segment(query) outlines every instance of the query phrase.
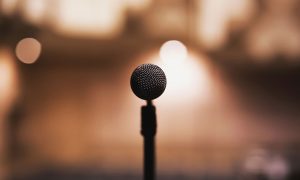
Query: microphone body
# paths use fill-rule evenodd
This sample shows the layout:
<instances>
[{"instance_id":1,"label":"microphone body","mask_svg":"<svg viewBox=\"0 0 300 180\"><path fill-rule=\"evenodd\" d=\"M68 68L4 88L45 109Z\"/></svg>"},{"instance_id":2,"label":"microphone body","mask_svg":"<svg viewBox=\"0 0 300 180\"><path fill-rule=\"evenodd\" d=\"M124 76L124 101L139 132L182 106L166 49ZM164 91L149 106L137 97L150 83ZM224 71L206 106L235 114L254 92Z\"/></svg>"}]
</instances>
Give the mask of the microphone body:
<instances>
[{"instance_id":1,"label":"microphone body","mask_svg":"<svg viewBox=\"0 0 300 180\"><path fill-rule=\"evenodd\" d=\"M132 90L136 96L147 101L147 106L142 106L141 111L141 133L144 139L144 180L155 180L155 173L156 175L155 168L155 138L157 125L156 118L156 110L152 103L152 100L160 96L164 91L166 87L166 77L162 69L156 65L150 64L142 64L136 68L132 74L130 82Z\"/></svg>"}]
</instances>

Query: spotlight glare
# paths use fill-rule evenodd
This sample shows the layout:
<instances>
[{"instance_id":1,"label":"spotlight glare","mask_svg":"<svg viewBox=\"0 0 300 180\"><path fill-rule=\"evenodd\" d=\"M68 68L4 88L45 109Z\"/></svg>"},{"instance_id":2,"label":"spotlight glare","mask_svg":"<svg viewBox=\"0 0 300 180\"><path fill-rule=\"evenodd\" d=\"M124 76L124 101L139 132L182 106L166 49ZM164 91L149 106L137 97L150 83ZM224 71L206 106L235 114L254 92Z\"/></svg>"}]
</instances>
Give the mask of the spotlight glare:
<instances>
[{"instance_id":1,"label":"spotlight glare","mask_svg":"<svg viewBox=\"0 0 300 180\"><path fill-rule=\"evenodd\" d=\"M171 40L166 42L161 46L160 51L160 57L163 61L165 63L168 65L177 64L181 62L185 59L187 58L187 49L185 45L179 41L175 40Z\"/></svg>"},{"instance_id":2,"label":"spotlight glare","mask_svg":"<svg viewBox=\"0 0 300 180\"><path fill-rule=\"evenodd\" d=\"M191 52L186 58L185 60L178 63L170 61L170 63L163 60L157 57L158 56L154 56L148 61L159 66L163 69L166 75L167 79L167 87L164 96L159 99L162 101L166 100L167 104L171 102L175 104L179 102L182 104L185 103L206 103L211 97L212 99L211 79L209 75L209 68L205 61L208 61L207 57L200 55L196 55ZM184 98L176 98L181 96L184 94Z\"/></svg>"}]
</instances>

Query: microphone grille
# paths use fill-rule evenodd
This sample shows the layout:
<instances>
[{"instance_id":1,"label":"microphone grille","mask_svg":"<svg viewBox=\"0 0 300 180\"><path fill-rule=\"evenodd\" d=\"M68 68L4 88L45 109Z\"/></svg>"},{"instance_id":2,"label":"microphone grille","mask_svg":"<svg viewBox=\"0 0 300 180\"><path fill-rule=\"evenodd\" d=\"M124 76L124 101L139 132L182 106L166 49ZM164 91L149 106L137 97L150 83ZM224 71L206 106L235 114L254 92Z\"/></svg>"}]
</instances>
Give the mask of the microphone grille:
<instances>
[{"instance_id":1,"label":"microphone grille","mask_svg":"<svg viewBox=\"0 0 300 180\"><path fill-rule=\"evenodd\" d=\"M151 100L156 98L160 96L164 91L166 87L166 78L165 74L161 68L159 66L151 64L142 64L135 69L132 74L130 84L131 84L131 88L135 95L142 99L147 100Z\"/></svg>"}]
</instances>

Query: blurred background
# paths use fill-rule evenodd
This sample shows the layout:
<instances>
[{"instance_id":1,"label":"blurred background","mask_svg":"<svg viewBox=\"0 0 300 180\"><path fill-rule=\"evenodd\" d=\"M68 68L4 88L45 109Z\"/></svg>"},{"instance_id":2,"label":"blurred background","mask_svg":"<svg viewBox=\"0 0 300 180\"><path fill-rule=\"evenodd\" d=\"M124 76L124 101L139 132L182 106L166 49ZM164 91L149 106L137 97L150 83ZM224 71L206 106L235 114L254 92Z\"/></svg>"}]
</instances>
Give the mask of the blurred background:
<instances>
[{"instance_id":1,"label":"blurred background","mask_svg":"<svg viewBox=\"0 0 300 180\"><path fill-rule=\"evenodd\" d=\"M166 73L168 82L165 93L153 102L157 109L158 124L157 143L157 167L158 179L248 180L300 180L300 28L300 2L296 0L0 0L0 179L64 179L142 179L142 138L140 134L140 107L146 103L139 99L131 92L129 81L131 73L140 63L151 63L159 65Z\"/></svg>"}]
</instances>

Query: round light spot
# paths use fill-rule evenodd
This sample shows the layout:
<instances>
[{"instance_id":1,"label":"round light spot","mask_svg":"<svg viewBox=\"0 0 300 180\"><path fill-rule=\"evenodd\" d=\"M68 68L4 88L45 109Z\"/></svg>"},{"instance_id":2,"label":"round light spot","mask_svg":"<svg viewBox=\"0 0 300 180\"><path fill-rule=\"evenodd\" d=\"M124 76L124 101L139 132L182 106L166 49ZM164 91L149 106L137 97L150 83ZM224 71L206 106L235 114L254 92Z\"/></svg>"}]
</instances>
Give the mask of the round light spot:
<instances>
[{"instance_id":1,"label":"round light spot","mask_svg":"<svg viewBox=\"0 0 300 180\"><path fill-rule=\"evenodd\" d=\"M161 46L160 51L160 57L163 61L165 63L169 65L174 64L180 63L181 62L185 59L187 58L187 49L185 45L179 41L175 40L171 40L166 42Z\"/></svg>"},{"instance_id":2,"label":"round light spot","mask_svg":"<svg viewBox=\"0 0 300 180\"><path fill-rule=\"evenodd\" d=\"M16 55L20 61L26 64L31 64L35 62L36 62L39 57L40 56L42 47L40 42L37 40L33 38L25 38L18 42L18 43L16 47Z\"/></svg>"}]
</instances>

